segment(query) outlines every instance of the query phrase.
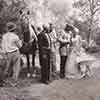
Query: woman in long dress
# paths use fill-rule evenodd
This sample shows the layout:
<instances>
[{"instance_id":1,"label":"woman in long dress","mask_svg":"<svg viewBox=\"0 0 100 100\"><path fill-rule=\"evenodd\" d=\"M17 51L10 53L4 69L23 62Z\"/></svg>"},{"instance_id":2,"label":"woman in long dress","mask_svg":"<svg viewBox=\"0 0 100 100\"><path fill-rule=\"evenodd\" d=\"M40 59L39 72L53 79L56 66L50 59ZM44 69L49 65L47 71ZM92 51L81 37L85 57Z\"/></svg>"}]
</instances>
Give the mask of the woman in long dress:
<instances>
[{"instance_id":1,"label":"woman in long dress","mask_svg":"<svg viewBox=\"0 0 100 100\"><path fill-rule=\"evenodd\" d=\"M65 75L66 73L66 78L80 78L80 74L78 68L77 59L76 59L78 55L79 57L81 45L81 40L82 40L80 36L81 35L75 34L74 34L72 38L72 43L71 50L69 54L68 60L66 62L65 69L66 67L66 71Z\"/></svg>"},{"instance_id":2,"label":"woman in long dress","mask_svg":"<svg viewBox=\"0 0 100 100\"><path fill-rule=\"evenodd\" d=\"M66 62L66 67L65 65L66 71L66 78L71 79L69 78L80 79L88 75L89 77L93 74L92 71L91 66L91 62L92 62L96 60L96 58L92 56L91 55L86 53L85 48L83 46L83 41L80 36L81 35L76 34L75 37L72 38L72 48L67 61Z\"/></svg>"}]
</instances>

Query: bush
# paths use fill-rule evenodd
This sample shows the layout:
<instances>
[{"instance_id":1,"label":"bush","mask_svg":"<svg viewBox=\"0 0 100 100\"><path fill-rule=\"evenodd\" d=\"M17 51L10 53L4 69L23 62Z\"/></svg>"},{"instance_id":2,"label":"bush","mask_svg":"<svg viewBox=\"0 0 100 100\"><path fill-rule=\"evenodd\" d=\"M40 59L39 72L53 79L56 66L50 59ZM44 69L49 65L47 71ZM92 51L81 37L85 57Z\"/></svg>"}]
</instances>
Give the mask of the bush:
<instances>
[{"instance_id":1,"label":"bush","mask_svg":"<svg viewBox=\"0 0 100 100\"><path fill-rule=\"evenodd\" d=\"M99 47L96 46L94 47L88 47L86 51L89 53L96 53L100 51L100 47L98 46Z\"/></svg>"}]
</instances>

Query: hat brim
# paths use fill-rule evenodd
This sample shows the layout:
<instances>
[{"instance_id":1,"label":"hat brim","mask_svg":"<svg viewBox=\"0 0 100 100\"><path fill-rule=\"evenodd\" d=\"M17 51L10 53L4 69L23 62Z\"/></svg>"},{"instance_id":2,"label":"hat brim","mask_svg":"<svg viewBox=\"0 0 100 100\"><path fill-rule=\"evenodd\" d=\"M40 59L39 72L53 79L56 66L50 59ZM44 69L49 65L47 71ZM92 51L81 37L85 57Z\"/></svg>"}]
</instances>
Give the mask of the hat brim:
<instances>
[{"instance_id":1,"label":"hat brim","mask_svg":"<svg viewBox=\"0 0 100 100\"><path fill-rule=\"evenodd\" d=\"M14 27L10 29L9 28L7 29L8 31L12 31L16 30L16 27Z\"/></svg>"},{"instance_id":2,"label":"hat brim","mask_svg":"<svg viewBox=\"0 0 100 100\"><path fill-rule=\"evenodd\" d=\"M17 28L16 24L15 24L11 22L10 22L8 23L7 24L7 30L9 31L13 31Z\"/></svg>"}]
</instances>

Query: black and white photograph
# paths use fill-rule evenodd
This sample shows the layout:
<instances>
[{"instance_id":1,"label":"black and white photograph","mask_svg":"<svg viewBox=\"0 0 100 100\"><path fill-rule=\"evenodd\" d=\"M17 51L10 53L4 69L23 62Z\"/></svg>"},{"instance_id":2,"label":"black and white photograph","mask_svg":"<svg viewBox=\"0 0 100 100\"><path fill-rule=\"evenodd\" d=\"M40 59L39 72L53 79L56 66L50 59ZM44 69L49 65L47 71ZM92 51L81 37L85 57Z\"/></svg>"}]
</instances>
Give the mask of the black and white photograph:
<instances>
[{"instance_id":1,"label":"black and white photograph","mask_svg":"<svg viewBox=\"0 0 100 100\"><path fill-rule=\"evenodd\" d=\"M0 100L100 100L100 0L0 0Z\"/></svg>"}]
</instances>

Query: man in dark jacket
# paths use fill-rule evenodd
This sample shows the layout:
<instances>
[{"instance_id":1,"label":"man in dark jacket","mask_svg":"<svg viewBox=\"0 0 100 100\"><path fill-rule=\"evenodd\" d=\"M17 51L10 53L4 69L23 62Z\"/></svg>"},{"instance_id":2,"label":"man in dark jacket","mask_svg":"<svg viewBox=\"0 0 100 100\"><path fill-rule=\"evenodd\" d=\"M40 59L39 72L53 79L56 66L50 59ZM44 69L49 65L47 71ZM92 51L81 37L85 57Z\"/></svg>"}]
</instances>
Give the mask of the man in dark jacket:
<instances>
[{"instance_id":1,"label":"man in dark jacket","mask_svg":"<svg viewBox=\"0 0 100 100\"><path fill-rule=\"evenodd\" d=\"M48 27L44 25L43 27L43 31L38 35L38 39L39 53L39 57L41 68L41 81L46 84L48 84L50 81L50 47L51 43L50 38L48 34L49 34L48 29Z\"/></svg>"}]
</instances>

